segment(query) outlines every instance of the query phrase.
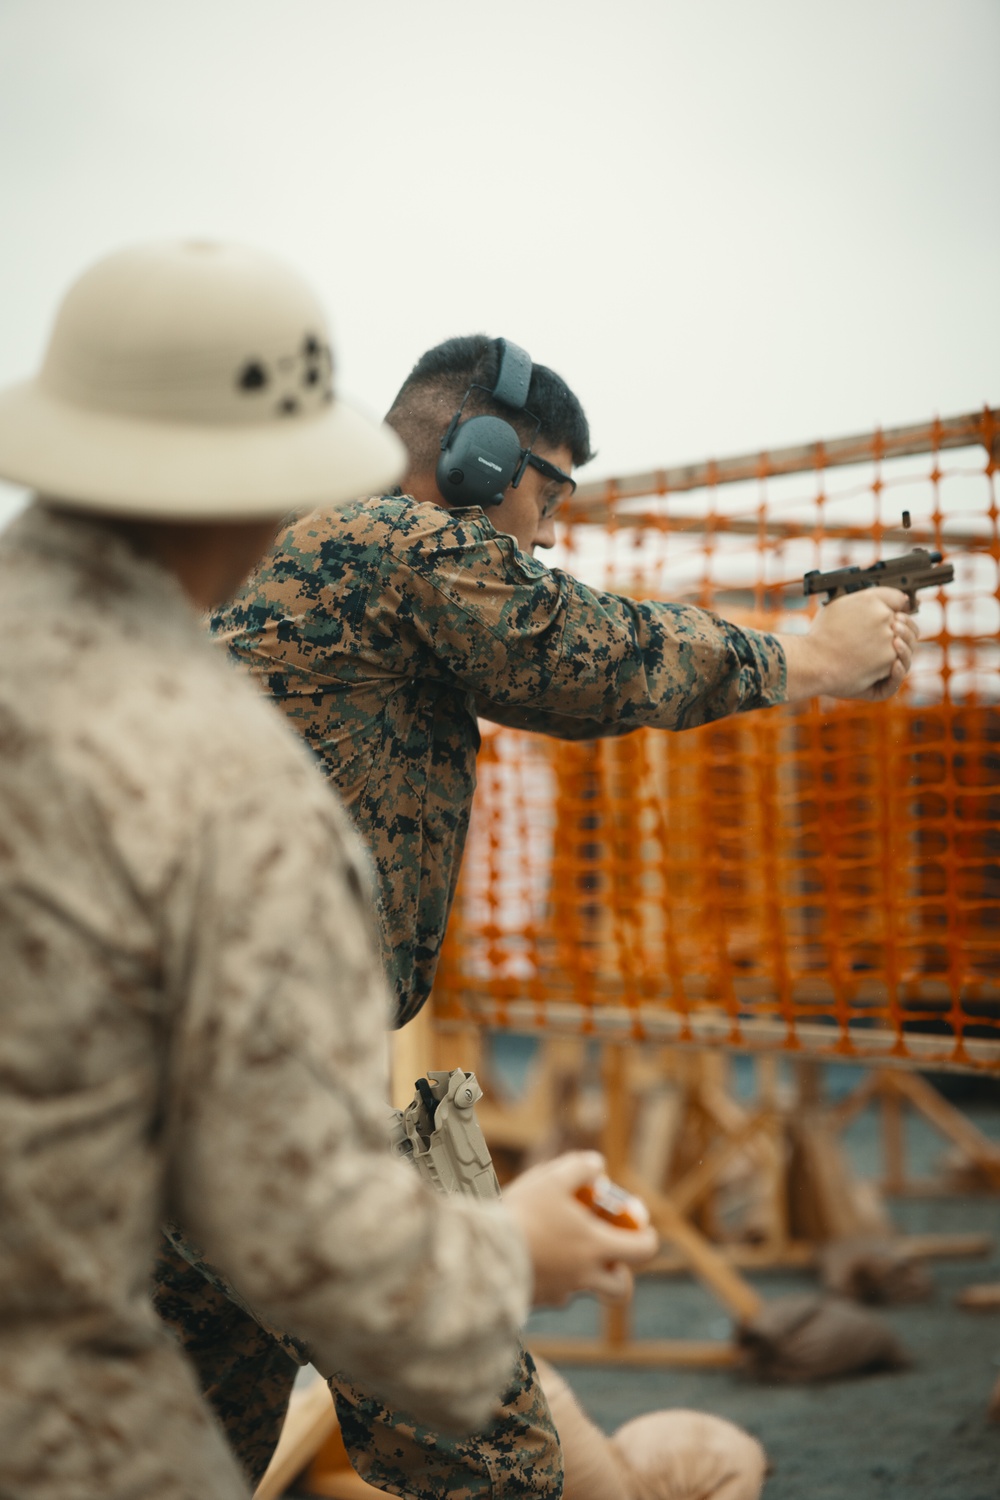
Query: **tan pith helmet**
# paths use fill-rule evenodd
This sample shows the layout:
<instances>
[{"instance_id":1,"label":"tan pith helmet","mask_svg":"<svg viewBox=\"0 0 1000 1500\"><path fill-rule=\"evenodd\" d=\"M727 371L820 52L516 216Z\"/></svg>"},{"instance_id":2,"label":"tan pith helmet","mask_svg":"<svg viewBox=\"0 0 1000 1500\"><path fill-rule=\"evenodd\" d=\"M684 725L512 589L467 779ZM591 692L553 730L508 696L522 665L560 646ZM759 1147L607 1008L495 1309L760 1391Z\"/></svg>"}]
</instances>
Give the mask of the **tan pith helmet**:
<instances>
[{"instance_id":1,"label":"tan pith helmet","mask_svg":"<svg viewBox=\"0 0 1000 1500\"><path fill-rule=\"evenodd\" d=\"M191 241L141 245L112 254L91 267L71 287L60 306L39 376L0 392L0 476L62 503L114 515L169 519L250 519L320 507L387 487L404 471L405 451L393 432L333 396L333 363L325 316L309 286L280 260L238 244Z\"/></svg>"}]
</instances>

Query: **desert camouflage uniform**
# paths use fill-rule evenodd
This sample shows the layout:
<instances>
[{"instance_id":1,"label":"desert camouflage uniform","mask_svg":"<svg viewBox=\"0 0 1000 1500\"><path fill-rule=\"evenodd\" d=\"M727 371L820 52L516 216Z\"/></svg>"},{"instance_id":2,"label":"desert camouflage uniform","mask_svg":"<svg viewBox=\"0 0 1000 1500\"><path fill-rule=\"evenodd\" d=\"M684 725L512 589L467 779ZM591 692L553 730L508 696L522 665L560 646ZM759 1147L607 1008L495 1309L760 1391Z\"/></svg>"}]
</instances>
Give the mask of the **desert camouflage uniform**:
<instances>
[{"instance_id":1,"label":"desert camouflage uniform","mask_svg":"<svg viewBox=\"0 0 1000 1500\"><path fill-rule=\"evenodd\" d=\"M417 1408L423 1421L472 1427L488 1420L512 1372L531 1279L523 1242L501 1208L438 1198L386 1150L384 1029L388 1012L355 836L302 745L207 638L175 580L135 555L109 527L33 505L0 540L0 975L0 1496L29 1500L237 1500L247 1485L150 1299L148 1281L159 1223L174 1216L272 1323L306 1340L320 1369L350 1368L388 1401Z\"/></svg>"},{"instance_id":2,"label":"desert camouflage uniform","mask_svg":"<svg viewBox=\"0 0 1000 1500\"><path fill-rule=\"evenodd\" d=\"M341 793L373 857L379 899L383 957L395 991L397 1025L413 1016L429 994L455 888L475 783L477 715L570 739L623 734L643 724L678 730L783 698L785 659L774 637L738 628L698 609L666 603L641 603L594 591L522 553L477 507L452 512L402 496L382 496L297 521L214 627L313 749L325 774ZM526 1364L522 1386L512 1391L504 1422L473 1445L455 1445L388 1410L342 1380L332 1383L348 1449L364 1475L392 1493L425 1496L557 1496L561 1491L560 1457L544 1399ZM208 1387L228 1360L220 1332L216 1364L208 1347L198 1357ZM184 1309L175 1303L171 1322L184 1335Z\"/></svg>"}]
</instances>

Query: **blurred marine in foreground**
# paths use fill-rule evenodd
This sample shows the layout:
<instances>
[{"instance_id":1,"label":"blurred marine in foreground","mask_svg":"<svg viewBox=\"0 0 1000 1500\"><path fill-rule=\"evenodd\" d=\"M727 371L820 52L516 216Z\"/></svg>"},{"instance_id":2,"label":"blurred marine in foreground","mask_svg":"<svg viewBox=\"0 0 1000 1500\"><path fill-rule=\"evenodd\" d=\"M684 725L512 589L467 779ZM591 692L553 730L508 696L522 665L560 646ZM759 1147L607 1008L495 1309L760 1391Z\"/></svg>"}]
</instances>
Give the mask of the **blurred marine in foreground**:
<instances>
[{"instance_id":1,"label":"blurred marine in foreground","mask_svg":"<svg viewBox=\"0 0 1000 1500\"><path fill-rule=\"evenodd\" d=\"M403 465L400 442L335 399L325 319L310 290L280 263L240 249L193 242L127 250L96 265L67 294L39 378L0 395L0 473L38 495L0 540L0 974L0 1493L25 1499L246 1496L246 1481L200 1395L191 1369L154 1313L147 1284L160 1222L174 1217L261 1314L306 1342L322 1370L348 1368L382 1397L452 1431L486 1424L511 1378L532 1280L523 1231L504 1207L438 1197L386 1150L385 989L357 839L304 746L203 632L199 616L229 594L267 545L282 516L392 483Z\"/></svg>"}]
</instances>

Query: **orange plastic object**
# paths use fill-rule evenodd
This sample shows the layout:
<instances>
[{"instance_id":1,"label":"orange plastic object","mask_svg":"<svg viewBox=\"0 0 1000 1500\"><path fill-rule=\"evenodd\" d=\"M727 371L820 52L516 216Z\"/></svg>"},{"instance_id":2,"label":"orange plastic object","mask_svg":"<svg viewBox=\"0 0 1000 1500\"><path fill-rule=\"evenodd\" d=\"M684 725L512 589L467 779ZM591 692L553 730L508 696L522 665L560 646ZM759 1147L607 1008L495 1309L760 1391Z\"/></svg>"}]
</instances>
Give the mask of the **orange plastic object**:
<instances>
[{"instance_id":1,"label":"orange plastic object","mask_svg":"<svg viewBox=\"0 0 1000 1500\"><path fill-rule=\"evenodd\" d=\"M642 1200L628 1192L605 1176L601 1176L577 1190L576 1197L596 1214L617 1227L635 1230L647 1227L650 1221L649 1212Z\"/></svg>"},{"instance_id":2,"label":"orange plastic object","mask_svg":"<svg viewBox=\"0 0 1000 1500\"><path fill-rule=\"evenodd\" d=\"M441 1022L904 1064L1000 1072L1000 512L995 491L1000 420L987 413L807 448L803 458L762 454L751 468L729 461L581 488L553 561L599 589L709 607L739 625L800 632L821 603L802 594L805 571L868 563L921 546L943 553L956 575L946 590L919 596L920 642L905 690L887 703L814 701L750 712L678 733L648 730L596 741L560 740L483 722L478 787L467 848L435 991L435 1013Z\"/></svg>"}]
</instances>

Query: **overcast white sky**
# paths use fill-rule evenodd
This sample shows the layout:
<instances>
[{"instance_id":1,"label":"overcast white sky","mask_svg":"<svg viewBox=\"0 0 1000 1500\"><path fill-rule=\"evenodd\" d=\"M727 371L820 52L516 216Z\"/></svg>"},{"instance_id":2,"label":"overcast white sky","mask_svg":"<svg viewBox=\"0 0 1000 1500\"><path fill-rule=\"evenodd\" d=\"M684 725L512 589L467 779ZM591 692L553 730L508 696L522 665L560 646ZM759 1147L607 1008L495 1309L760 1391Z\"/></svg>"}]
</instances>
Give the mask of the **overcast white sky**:
<instances>
[{"instance_id":1,"label":"overcast white sky","mask_svg":"<svg viewBox=\"0 0 1000 1500\"><path fill-rule=\"evenodd\" d=\"M515 0L489 5L459 0L0 0L0 385L34 371L58 295L85 264L124 242L189 234L235 237L285 254L317 284L332 314L344 391L382 411L418 354L445 336L480 329L512 338L569 378L586 404L599 454L593 477L950 414L1000 400L1000 0ZM0 521L10 511L15 493L0 490Z\"/></svg>"}]
</instances>

